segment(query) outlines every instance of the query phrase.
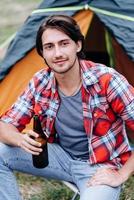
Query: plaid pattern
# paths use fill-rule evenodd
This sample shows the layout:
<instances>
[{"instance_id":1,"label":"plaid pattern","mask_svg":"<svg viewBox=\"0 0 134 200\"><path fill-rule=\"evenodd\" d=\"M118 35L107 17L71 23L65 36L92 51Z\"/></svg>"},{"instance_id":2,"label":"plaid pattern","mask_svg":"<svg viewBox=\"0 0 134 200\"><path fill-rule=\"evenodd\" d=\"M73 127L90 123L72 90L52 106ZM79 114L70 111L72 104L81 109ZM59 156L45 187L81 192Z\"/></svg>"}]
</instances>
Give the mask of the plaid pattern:
<instances>
[{"instance_id":1,"label":"plaid pattern","mask_svg":"<svg viewBox=\"0 0 134 200\"><path fill-rule=\"evenodd\" d=\"M81 91L82 95L84 126L89 142L89 160L91 164L100 163L112 164L117 166L121 164L124 164L130 155L131 150L129 144L126 133L125 128L124 122L134 131L134 88L128 84L127 80L121 75L113 69L100 64L95 63L88 61L81 60L80 63L81 67L82 87ZM1 117L1 120L14 125L21 131L24 129L26 124L29 123L34 113L39 114L42 125L44 131L48 137L49 142L55 142L55 133L54 124L56 116L60 103L58 92L56 88L56 82L54 77L54 73L50 69L46 70L42 70L36 73L26 89L15 104Z\"/></svg>"}]
</instances>

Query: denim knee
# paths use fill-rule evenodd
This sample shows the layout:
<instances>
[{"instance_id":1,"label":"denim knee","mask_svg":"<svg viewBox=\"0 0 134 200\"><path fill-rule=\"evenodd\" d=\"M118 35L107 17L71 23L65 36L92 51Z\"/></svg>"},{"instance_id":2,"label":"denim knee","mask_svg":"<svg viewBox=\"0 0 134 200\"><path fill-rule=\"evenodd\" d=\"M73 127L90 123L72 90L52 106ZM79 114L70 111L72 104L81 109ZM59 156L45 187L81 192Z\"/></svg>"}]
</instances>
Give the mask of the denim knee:
<instances>
[{"instance_id":1,"label":"denim knee","mask_svg":"<svg viewBox=\"0 0 134 200\"><path fill-rule=\"evenodd\" d=\"M4 162L5 163L7 159L10 152L10 146L9 146L5 144L0 142L0 162L3 163Z\"/></svg>"},{"instance_id":2,"label":"denim knee","mask_svg":"<svg viewBox=\"0 0 134 200\"><path fill-rule=\"evenodd\" d=\"M99 186L88 187L82 192L81 197L80 199L83 200L91 199L100 200L119 200L119 198L121 190L121 186L115 188L105 185L97 185Z\"/></svg>"}]
</instances>

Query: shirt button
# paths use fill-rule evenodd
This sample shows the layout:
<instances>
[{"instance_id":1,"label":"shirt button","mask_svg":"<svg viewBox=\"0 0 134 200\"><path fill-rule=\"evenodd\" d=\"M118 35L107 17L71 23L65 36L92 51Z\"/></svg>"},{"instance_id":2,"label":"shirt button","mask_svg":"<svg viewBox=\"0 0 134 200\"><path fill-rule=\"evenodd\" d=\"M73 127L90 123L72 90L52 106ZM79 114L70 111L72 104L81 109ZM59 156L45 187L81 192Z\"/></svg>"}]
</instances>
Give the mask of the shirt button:
<instances>
[{"instance_id":1,"label":"shirt button","mask_svg":"<svg viewBox=\"0 0 134 200\"><path fill-rule=\"evenodd\" d=\"M97 113L94 113L94 117L97 117Z\"/></svg>"}]
</instances>

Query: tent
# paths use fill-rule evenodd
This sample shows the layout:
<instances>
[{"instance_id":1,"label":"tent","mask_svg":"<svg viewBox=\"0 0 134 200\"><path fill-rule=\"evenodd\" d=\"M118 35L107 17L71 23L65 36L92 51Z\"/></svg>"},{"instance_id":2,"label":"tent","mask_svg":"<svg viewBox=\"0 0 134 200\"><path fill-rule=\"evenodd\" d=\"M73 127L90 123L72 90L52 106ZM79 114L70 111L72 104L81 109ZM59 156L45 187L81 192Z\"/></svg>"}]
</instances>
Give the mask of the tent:
<instances>
[{"instance_id":1,"label":"tent","mask_svg":"<svg viewBox=\"0 0 134 200\"><path fill-rule=\"evenodd\" d=\"M114 67L126 77L130 83L134 85L134 80L133 76L134 72L134 0L128 0L127 1L121 0L71 0L73 1L66 0L62 1L58 0L52 0L46 1L42 1L37 10L33 11L24 23L11 42L9 46L6 54L0 66L0 95L1 93L0 102L0 114L10 107L17 97L25 87L30 79L36 71L40 70L41 68L45 67L43 60L37 53L35 47L35 43L36 33L40 25L45 18L50 15L55 14L66 14L74 17L80 26L86 40L85 45L85 49L86 57L96 62L100 62L110 66Z\"/></svg>"}]
</instances>

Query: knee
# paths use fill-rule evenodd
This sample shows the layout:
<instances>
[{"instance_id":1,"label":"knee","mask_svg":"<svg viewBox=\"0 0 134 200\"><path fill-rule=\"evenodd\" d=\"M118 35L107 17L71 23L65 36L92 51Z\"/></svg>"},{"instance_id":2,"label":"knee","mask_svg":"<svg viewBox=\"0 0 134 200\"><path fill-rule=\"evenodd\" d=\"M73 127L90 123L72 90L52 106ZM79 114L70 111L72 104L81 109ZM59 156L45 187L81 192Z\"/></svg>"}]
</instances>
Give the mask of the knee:
<instances>
[{"instance_id":1,"label":"knee","mask_svg":"<svg viewBox=\"0 0 134 200\"><path fill-rule=\"evenodd\" d=\"M3 160L4 162L5 158L7 158L10 151L9 150L10 148L11 147L5 144L0 142L0 161Z\"/></svg>"},{"instance_id":2,"label":"knee","mask_svg":"<svg viewBox=\"0 0 134 200\"><path fill-rule=\"evenodd\" d=\"M84 200L90 199L101 200L118 200L119 198L121 187L114 188L109 186L104 185L100 185L98 186L90 187L85 189L81 194L80 196L82 197L79 199Z\"/></svg>"}]
</instances>

